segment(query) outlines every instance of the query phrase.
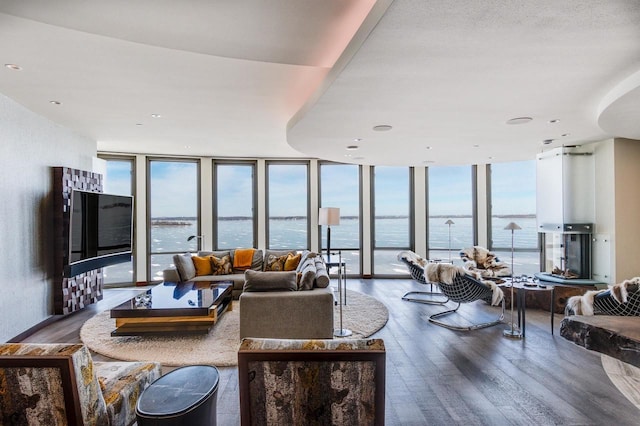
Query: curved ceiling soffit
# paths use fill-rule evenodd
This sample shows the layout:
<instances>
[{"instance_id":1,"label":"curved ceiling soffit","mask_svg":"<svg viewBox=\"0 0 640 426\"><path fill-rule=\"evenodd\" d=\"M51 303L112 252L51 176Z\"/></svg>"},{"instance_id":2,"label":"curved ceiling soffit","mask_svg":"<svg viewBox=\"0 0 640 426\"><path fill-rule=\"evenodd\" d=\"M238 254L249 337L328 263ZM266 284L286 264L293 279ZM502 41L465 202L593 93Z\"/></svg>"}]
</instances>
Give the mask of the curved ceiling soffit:
<instances>
[{"instance_id":1,"label":"curved ceiling soffit","mask_svg":"<svg viewBox=\"0 0 640 426\"><path fill-rule=\"evenodd\" d=\"M640 121L636 120L640 112L640 69L633 74L620 82L606 95L603 98L599 105L597 115L598 125L606 132L614 136L640 140Z\"/></svg>"},{"instance_id":2,"label":"curved ceiling soffit","mask_svg":"<svg viewBox=\"0 0 640 426\"><path fill-rule=\"evenodd\" d=\"M333 66L329 71L324 79L318 84L316 88L303 105L292 117L287 124L286 132L287 134L287 143L293 148L304 153L301 146L294 146L289 139L289 132L297 124L322 96L331 85L337 77L345 68L353 57L364 43L369 35L384 15L394 0L377 0ZM315 154L310 154L315 157Z\"/></svg>"}]
</instances>

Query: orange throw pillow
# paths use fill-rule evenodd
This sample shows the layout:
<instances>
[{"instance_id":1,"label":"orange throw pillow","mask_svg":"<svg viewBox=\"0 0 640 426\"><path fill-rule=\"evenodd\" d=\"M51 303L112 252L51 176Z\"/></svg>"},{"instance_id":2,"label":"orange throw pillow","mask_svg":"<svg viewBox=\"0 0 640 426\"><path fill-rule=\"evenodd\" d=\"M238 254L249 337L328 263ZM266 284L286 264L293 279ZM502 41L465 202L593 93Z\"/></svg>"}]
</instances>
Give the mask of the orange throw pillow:
<instances>
[{"instance_id":1,"label":"orange throw pillow","mask_svg":"<svg viewBox=\"0 0 640 426\"><path fill-rule=\"evenodd\" d=\"M213 274L211 260L210 256L203 257L197 256L192 256L192 260L194 264L196 271L196 276L211 275Z\"/></svg>"},{"instance_id":2,"label":"orange throw pillow","mask_svg":"<svg viewBox=\"0 0 640 426\"><path fill-rule=\"evenodd\" d=\"M286 261L285 259L284 271L295 271L297 268L301 259L301 253L294 255L290 253L291 254L288 254Z\"/></svg>"}]
</instances>

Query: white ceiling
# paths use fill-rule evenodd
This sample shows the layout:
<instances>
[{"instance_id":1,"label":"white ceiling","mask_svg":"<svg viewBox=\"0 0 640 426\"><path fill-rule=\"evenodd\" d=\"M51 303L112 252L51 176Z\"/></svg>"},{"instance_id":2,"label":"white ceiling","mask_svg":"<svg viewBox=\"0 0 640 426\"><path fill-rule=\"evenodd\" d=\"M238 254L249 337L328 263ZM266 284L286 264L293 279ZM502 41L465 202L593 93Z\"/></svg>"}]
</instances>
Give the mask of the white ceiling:
<instances>
[{"instance_id":1,"label":"white ceiling","mask_svg":"<svg viewBox=\"0 0 640 426\"><path fill-rule=\"evenodd\" d=\"M586 143L614 136L640 139L640 0L510 2L506 1L316 0L173 1L169 0L0 0L0 62L19 65L23 70L0 69L0 92L39 114L94 139L100 151L227 157L315 157L343 162L396 165L468 164L533 158L542 148L543 139L555 139L548 147ZM524 116L534 119L525 125L506 125L507 119ZM382 123L394 126L389 132L376 132L371 128ZM344 149L357 144L358 150Z\"/></svg>"}]
</instances>

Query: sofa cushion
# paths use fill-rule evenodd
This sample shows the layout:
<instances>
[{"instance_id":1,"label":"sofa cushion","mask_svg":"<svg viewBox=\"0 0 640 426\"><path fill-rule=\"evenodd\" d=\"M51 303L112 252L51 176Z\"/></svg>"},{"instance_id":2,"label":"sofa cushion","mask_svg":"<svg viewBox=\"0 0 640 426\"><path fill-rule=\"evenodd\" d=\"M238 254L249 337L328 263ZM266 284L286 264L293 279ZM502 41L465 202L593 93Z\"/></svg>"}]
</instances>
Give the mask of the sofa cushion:
<instances>
[{"instance_id":1,"label":"sofa cushion","mask_svg":"<svg viewBox=\"0 0 640 426\"><path fill-rule=\"evenodd\" d=\"M259 271L247 270L245 273L245 282L243 290L245 292L281 291L293 291L297 290L296 277L296 272L294 271L283 272L267 271L263 272Z\"/></svg>"},{"instance_id":2,"label":"sofa cushion","mask_svg":"<svg viewBox=\"0 0 640 426\"><path fill-rule=\"evenodd\" d=\"M260 249L256 249L253 254L252 262L249 269L256 271L262 271L264 268L263 255L263 251ZM233 267L233 273L238 273L243 274L246 269L242 269ZM233 264L235 257L235 250L231 250L231 259Z\"/></svg>"},{"instance_id":3,"label":"sofa cushion","mask_svg":"<svg viewBox=\"0 0 640 426\"><path fill-rule=\"evenodd\" d=\"M285 271L293 271L297 270L297 268L300 262L301 258L301 253L294 255L291 253L289 253L285 261L284 268Z\"/></svg>"},{"instance_id":4,"label":"sofa cushion","mask_svg":"<svg viewBox=\"0 0 640 426\"><path fill-rule=\"evenodd\" d=\"M211 275L213 274L211 260L210 256L192 256L192 260L194 264L196 271L196 276Z\"/></svg>"},{"instance_id":5,"label":"sofa cushion","mask_svg":"<svg viewBox=\"0 0 640 426\"><path fill-rule=\"evenodd\" d=\"M296 253L291 250L270 250L265 250L264 263L264 271L284 271L284 266L288 255L290 254L295 255Z\"/></svg>"},{"instance_id":6,"label":"sofa cushion","mask_svg":"<svg viewBox=\"0 0 640 426\"><path fill-rule=\"evenodd\" d=\"M222 256L224 257L219 258L213 255L209 257L212 267L212 275L227 275L232 273L232 266L231 259L230 255Z\"/></svg>"},{"instance_id":7,"label":"sofa cushion","mask_svg":"<svg viewBox=\"0 0 640 426\"><path fill-rule=\"evenodd\" d=\"M321 257L316 257L315 260L316 271L315 280L315 286L319 288L325 288L329 286L330 278L326 266Z\"/></svg>"},{"instance_id":8,"label":"sofa cushion","mask_svg":"<svg viewBox=\"0 0 640 426\"><path fill-rule=\"evenodd\" d=\"M298 285L298 290L312 290L314 286L314 282L316 277L316 268L315 263L311 261L307 261L301 271L299 272L301 276Z\"/></svg>"},{"instance_id":9,"label":"sofa cushion","mask_svg":"<svg viewBox=\"0 0 640 426\"><path fill-rule=\"evenodd\" d=\"M180 277L180 281L188 281L196 276L196 269L193 262L191 258L192 257L190 253L184 254L177 254L173 256L173 261L176 268Z\"/></svg>"}]
</instances>

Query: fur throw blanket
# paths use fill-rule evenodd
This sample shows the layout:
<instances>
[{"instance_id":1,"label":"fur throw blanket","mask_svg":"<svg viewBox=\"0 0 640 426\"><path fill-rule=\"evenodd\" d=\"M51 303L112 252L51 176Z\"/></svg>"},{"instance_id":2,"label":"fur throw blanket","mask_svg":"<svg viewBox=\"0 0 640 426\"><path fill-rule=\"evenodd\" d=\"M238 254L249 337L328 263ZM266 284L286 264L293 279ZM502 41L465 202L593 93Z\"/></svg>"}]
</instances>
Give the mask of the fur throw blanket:
<instances>
[{"instance_id":1,"label":"fur throw blanket","mask_svg":"<svg viewBox=\"0 0 640 426\"><path fill-rule=\"evenodd\" d=\"M464 263L465 268L470 271L477 272L483 277L502 277L511 275L511 271L505 262L500 262L496 255L483 247L475 246L474 247L466 248L460 251L460 256Z\"/></svg>"},{"instance_id":2,"label":"fur throw blanket","mask_svg":"<svg viewBox=\"0 0 640 426\"><path fill-rule=\"evenodd\" d=\"M565 314L584 315L594 315L594 308L593 306L596 295L609 291L614 300L620 304L627 303L629 294L637 291L640 287L640 277L635 277L618 284L610 285L608 289L587 291L583 296L573 296L568 299L565 309Z\"/></svg>"},{"instance_id":3,"label":"fur throw blanket","mask_svg":"<svg viewBox=\"0 0 640 426\"><path fill-rule=\"evenodd\" d=\"M501 288L497 286L495 282L483 280L479 273L469 271L461 267L446 263L428 263L425 268L425 277L427 282L436 284L441 282L447 284L452 284L455 277L459 275L468 275L481 282L491 288L492 292L492 296L491 305L495 306L499 305L503 298L503 293Z\"/></svg>"}]
</instances>

